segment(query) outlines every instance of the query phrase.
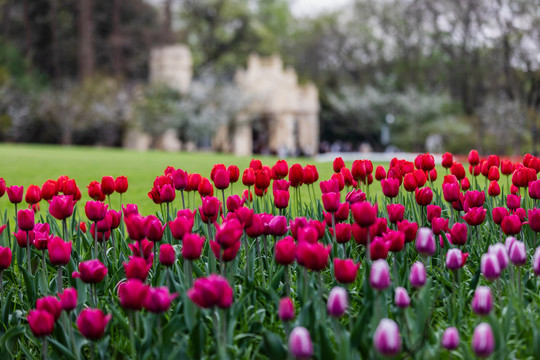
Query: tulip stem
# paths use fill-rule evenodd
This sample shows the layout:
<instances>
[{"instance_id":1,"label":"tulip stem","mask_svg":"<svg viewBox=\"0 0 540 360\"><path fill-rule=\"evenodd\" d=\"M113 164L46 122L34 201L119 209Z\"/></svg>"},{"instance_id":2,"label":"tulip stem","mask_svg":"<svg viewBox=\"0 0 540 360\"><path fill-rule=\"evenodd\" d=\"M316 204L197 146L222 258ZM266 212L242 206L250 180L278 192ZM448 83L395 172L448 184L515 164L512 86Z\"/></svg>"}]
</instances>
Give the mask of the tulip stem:
<instances>
[{"instance_id":1,"label":"tulip stem","mask_svg":"<svg viewBox=\"0 0 540 360\"><path fill-rule=\"evenodd\" d=\"M98 257L97 241L98 235L97 225L97 221L95 221L94 224L95 228L94 226L94 258L97 259Z\"/></svg>"},{"instance_id":2,"label":"tulip stem","mask_svg":"<svg viewBox=\"0 0 540 360\"><path fill-rule=\"evenodd\" d=\"M42 254L42 272L44 283L46 287L47 291L48 289L48 276L46 262L45 256L45 252L43 249Z\"/></svg>"},{"instance_id":3,"label":"tulip stem","mask_svg":"<svg viewBox=\"0 0 540 360\"><path fill-rule=\"evenodd\" d=\"M60 293L62 289L62 266L60 265L58 266L57 281L57 289L58 293Z\"/></svg>"},{"instance_id":4,"label":"tulip stem","mask_svg":"<svg viewBox=\"0 0 540 360\"><path fill-rule=\"evenodd\" d=\"M289 271L289 265L285 265L285 270L284 274L285 280L285 293L286 297L290 297L290 288Z\"/></svg>"},{"instance_id":5,"label":"tulip stem","mask_svg":"<svg viewBox=\"0 0 540 360\"><path fill-rule=\"evenodd\" d=\"M222 193L222 197L223 201L222 205L222 209L224 217L226 217L227 213L226 203L225 198L225 194L224 189L221 190Z\"/></svg>"},{"instance_id":6,"label":"tulip stem","mask_svg":"<svg viewBox=\"0 0 540 360\"><path fill-rule=\"evenodd\" d=\"M248 186L248 195L247 193L248 208L252 209L250 208L252 208L251 203L251 192L250 188L252 187Z\"/></svg>"},{"instance_id":7,"label":"tulip stem","mask_svg":"<svg viewBox=\"0 0 540 360\"><path fill-rule=\"evenodd\" d=\"M136 359L137 357L135 339L135 335L136 329L134 319L135 310L130 310L129 313L129 320L131 327L132 331L129 331L130 335L130 345L131 347L132 359Z\"/></svg>"},{"instance_id":8,"label":"tulip stem","mask_svg":"<svg viewBox=\"0 0 540 360\"><path fill-rule=\"evenodd\" d=\"M182 202L183 209L185 210L186 207L185 206L184 191L183 189L180 189L181 192Z\"/></svg>"},{"instance_id":9,"label":"tulip stem","mask_svg":"<svg viewBox=\"0 0 540 360\"><path fill-rule=\"evenodd\" d=\"M186 260L185 264L185 268L184 270L185 272L186 288L191 288L193 284L193 280L192 267L191 260Z\"/></svg>"},{"instance_id":10,"label":"tulip stem","mask_svg":"<svg viewBox=\"0 0 540 360\"><path fill-rule=\"evenodd\" d=\"M48 346L47 337L45 336L42 341L42 356L43 360L45 360L48 358L47 349L48 351Z\"/></svg>"},{"instance_id":11,"label":"tulip stem","mask_svg":"<svg viewBox=\"0 0 540 360\"><path fill-rule=\"evenodd\" d=\"M31 276L32 273L31 268L31 250L30 246L31 246L30 242L29 231L26 231L27 239L27 248L26 246L27 252L27 268L28 272Z\"/></svg>"},{"instance_id":12,"label":"tulip stem","mask_svg":"<svg viewBox=\"0 0 540 360\"><path fill-rule=\"evenodd\" d=\"M16 226L15 231L17 231L19 229L18 224L18 215L17 217L18 212L17 207L17 203L13 204L15 205L15 218Z\"/></svg>"},{"instance_id":13,"label":"tulip stem","mask_svg":"<svg viewBox=\"0 0 540 360\"><path fill-rule=\"evenodd\" d=\"M2 299L3 301L4 296L3 281L2 274L2 270L0 270L0 299Z\"/></svg>"},{"instance_id":14,"label":"tulip stem","mask_svg":"<svg viewBox=\"0 0 540 360\"><path fill-rule=\"evenodd\" d=\"M75 354L76 360L79 360L79 352L76 346L73 329L69 315L70 313L65 311L64 316L65 326L68 327L69 331L72 348L73 353Z\"/></svg>"}]
</instances>

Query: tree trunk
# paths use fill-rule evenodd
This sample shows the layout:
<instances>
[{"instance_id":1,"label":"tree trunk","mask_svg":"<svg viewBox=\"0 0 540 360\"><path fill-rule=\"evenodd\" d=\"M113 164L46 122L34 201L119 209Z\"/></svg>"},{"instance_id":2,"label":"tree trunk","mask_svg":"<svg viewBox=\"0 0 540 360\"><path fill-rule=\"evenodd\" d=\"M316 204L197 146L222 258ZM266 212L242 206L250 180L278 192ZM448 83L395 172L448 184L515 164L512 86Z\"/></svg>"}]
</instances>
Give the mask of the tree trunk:
<instances>
[{"instance_id":1,"label":"tree trunk","mask_svg":"<svg viewBox=\"0 0 540 360\"><path fill-rule=\"evenodd\" d=\"M121 77L123 74L122 44L121 23L121 0L114 0L113 5L112 12L113 10L112 19L112 32L110 40L111 52L111 61L114 74L117 77Z\"/></svg>"},{"instance_id":2,"label":"tree trunk","mask_svg":"<svg viewBox=\"0 0 540 360\"><path fill-rule=\"evenodd\" d=\"M10 21L10 16L11 4L10 0L6 0L1 4L3 4L2 9L2 36L4 40L8 40L9 39L9 35L10 27L9 29Z\"/></svg>"},{"instance_id":3,"label":"tree trunk","mask_svg":"<svg viewBox=\"0 0 540 360\"><path fill-rule=\"evenodd\" d=\"M91 0L78 0L79 19L78 24L79 37L78 58L78 74L81 81L93 73L95 64L94 55L93 33L94 29L93 14L92 15L93 1Z\"/></svg>"},{"instance_id":4,"label":"tree trunk","mask_svg":"<svg viewBox=\"0 0 540 360\"><path fill-rule=\"evenodd\" d=\"M28 61L29 69L32 62L32 56L31 51L32 49L31 30L30 10L29 7L30 7L29 0L24 0L23 7L24 24L25 34L25 56Z\"/></svg>"},{"instance_id":5,"label":"tree trunk","mask_svg":"<svg viewBox=\"0 0 540 360\"><path fill-rule=\"evenodd\" d=\"M58 15L58 9L57 0L49 0L50 6L50 27L52 44L51 45L52 58L53 74L54 79L58 79L61 75L60 70L59 49L58 30L58 23L57 19Z\"/></svg>"},{"instance_id":6,"label":"tree trunk","mask_svg":"<svg viewBox=\"0 0 540 360\"><path fill-rule=\"evenodd\" d=\"M165 14L164 19L162 35L162 40L164 44L168 44L172 43L173 39L172 38L172 1L174 0L165 0L164 9Z\"/></svg>"}]
</instances>

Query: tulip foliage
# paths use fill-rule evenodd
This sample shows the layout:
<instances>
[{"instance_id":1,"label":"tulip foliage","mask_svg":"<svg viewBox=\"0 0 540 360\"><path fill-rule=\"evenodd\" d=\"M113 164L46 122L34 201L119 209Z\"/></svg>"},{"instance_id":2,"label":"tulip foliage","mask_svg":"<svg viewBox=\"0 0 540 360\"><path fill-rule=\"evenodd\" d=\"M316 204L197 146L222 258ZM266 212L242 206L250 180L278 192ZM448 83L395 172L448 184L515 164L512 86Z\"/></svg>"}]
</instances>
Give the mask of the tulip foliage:
<instances>
[{"instance_id":1,"label":"tulip foliage","mask_svg":"<svg viewBox=\"0 0 540 360\"><path fill-rule=\"evenodd\" d=\"M540 159L528 154L518 163L492 155L483 157L474 149L464 158L445 153L440 160L430 154L420 154L412 161L395 158L388 164L374 164L368 159L348 163L337 157L332 164L306 165L279 160L273 165L254 159L245 170L235 165L216 164L204 175L169 166L147 187L156 211L144 216L136 204L123 203L122 196L130 191L126 176L95 178L82 193L78 184L67 176L24 187L0 181L0 197L6 195L11 203L0 220L0 358L7 358L141 358L271 358L359 359L386 356L404 358L466 358L494 356L498 358L534 358L540 351L540 242L536 233L540 232L540 179ZM319 180L320 168L328 166L329 177Z\"/></svg>"}]
</instances>

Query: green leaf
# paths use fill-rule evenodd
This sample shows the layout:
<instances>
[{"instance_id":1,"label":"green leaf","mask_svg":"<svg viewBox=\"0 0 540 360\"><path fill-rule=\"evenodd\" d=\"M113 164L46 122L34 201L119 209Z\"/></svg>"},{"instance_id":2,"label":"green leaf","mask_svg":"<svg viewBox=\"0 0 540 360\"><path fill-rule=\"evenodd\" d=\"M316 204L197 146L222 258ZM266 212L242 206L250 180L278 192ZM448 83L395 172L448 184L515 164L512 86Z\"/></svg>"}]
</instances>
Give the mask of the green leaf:
<instances>
[{"instance_id":1,"label":"green leaf","mask_svg":"<svg viewBox=\"0 0 540 360\"><path fill-rule=\"evenodd\" d=\"M37 293L36 286L35 277L32 275L28 273L27 269L23 266L19 266L19 270L22 272L26 288L26 292L28 297L29 303L28 305L31 307L36 303L37 298L36 291Z\"/></svg>"},{"instance_id":2,"label":"green leaf","mask_svg":"<svg viewBox=\"0 0 540 360\"><path fill-rule=\"evenodd\" d=\"M287 358L287 351L285 347L282 342L281 338L276 334L270 331L265 331L260 345L260 351L265 355L271 360L282 360Z\"/></svg>"},{"instance_id":3,"label":"green leaf","mask_svg":"<svg viewBox=\"0 0 540 360\"><path fill-rule=\"evenodd\" d=\"M189 334L189 348L188 352L192 358L197 359L201 359L203 355L206 341L206 329L203 321L199 317L199 321L196 321L194 326L191 330Z\"/></svg>"}]
</instances>

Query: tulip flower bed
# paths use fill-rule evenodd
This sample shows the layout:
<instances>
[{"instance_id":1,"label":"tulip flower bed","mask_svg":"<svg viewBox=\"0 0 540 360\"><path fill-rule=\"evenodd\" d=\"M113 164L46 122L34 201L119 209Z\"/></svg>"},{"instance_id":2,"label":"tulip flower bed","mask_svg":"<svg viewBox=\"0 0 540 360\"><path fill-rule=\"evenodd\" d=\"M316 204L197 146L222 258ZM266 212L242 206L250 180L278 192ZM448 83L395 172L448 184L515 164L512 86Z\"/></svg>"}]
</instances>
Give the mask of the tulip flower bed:
<instances>
[{"instance_id":1,"label":"tulip flower bed","mask_svg":"<svg viewBox=\"0 0 540 360\"><path fill-rule=\"evenodd\" d=\"M208 174L195 174L168 166L147 188L155 207L154 215L142 216L136 204L123 203L122 197L134 188L128 178L104 176L81 186L65 175L26 188L0 180L0 196L7 196L9 203L0 222L0 358L139 359L216 358L220 359L267 358L369 359L383 356L401 358L536 358L540 352L540 254L536 233L540 231L540 210L535 208L540 197L540 159L527 154L518 164L492 155L483 160L474 149L470 153L468 170L446 152L438 175L432 155L420 154L414 162L395 159L387 166L373 166L369 160L356 160L349 169L340 157L334 160L330 178L319 179L319 170L312 165L289 164L282 159L268 166L254 159L246 169L216 163ZM231 195L233 183L242 195Z\"/></svg>"}]
</instances>

